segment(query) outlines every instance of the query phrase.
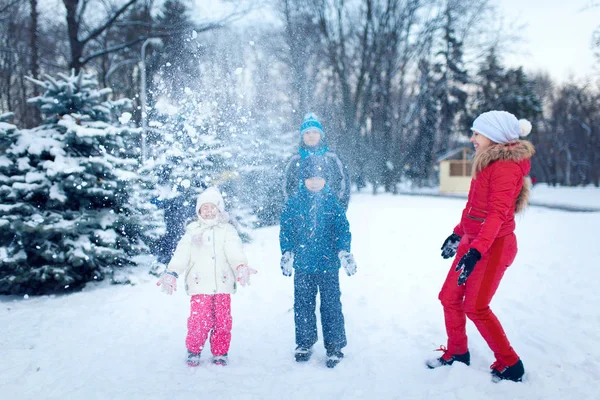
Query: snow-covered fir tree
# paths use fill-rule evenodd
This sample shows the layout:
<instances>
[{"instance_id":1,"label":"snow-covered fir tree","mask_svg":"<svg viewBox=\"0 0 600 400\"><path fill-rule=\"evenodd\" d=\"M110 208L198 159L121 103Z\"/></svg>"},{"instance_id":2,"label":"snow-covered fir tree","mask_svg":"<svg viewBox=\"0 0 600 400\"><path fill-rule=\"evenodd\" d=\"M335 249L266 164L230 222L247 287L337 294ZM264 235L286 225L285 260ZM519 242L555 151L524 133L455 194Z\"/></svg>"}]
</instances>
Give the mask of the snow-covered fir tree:
<instances>
[{"instance_id":1,"label":"snow-covered fir tree","mask_svg":"<svg viewBox=\"0 0 600 400\"><path fill-rule=\"evenodd\" d=\"M227 139L236 134L236 123L243 123L243 119L228 114L229 106L219 106L218 103L203 101L204 95L188 90L177 106L168 104L168 99L161 99L156 108L163 113L150 123L150 157L142 169L143 173L154 177L159 195L155 202L168 208L165 212L166 224L170 225L169 219L173 219L175 224L174 229L180 230L193 217L196 197L208 186L218 186L222 192L229 213L241 236L247 241L250 237L250 231L254 226L254 217L245 202L236 193L236 182L239 178L238 164L234 152L234 146ZM177 234L174 239L167 239L166 248L176 246Z\"/></svg>"},{"instance_id":2,"label":"snow-covered fir tree","mask_svg":"<svg viewBox=\"0 0 600 400\"><path fill-rule=\"evenodd\" d=\"M170 83L170 70L180 70L174 56L155 78L155 104L151 104L149 142L150 156L144 168L145 173L156 176L160 195L155 202L164 208L168 232L159 249L170 253L187 221L195 216L193 207L197 195L205 186L216 185L222 191L228 212L243 239L248 240L253 227L277 223L283 201L282 184L284 161L291 155L290 150L297 146L297 133L293 134L294 141L285 140L287 129L281 116L282 101L254 88L262 87L270 81L263 76L253 74L254 63L248 67L243 53L254 54L253 43L242 45L240 40L237 47L232 48L230 42L219 42L220 34L203 44L204 54L200 61L200 73L193 79L183 80L182 90L175 91ZM247 83L253 78L262 79L256 87ZM174 229L180 234L170 234Z\"/></svg>"},{"instance_id":3,"label":"snow-covered fir tree","mask_svg":"<svg viewBox=\"0 0 600 400\"><path fill-rule=\"evenodd\" d=\"M81 288L86 282L108 278L115 282L127 281L127 267L136 265L136 256L149 252L148 244L156 239L160 223L157 219L156 207L149 203L151 195L146 183L137 178L140 132L127 124L130 115L124 110L131 106L130 100L105 101L110 89L98 89L97 80L82 72L77 75L59 75L58 80L48 76L45 81L30 80L43 89L44 94L28 100L40 109L44 117L44 125L32 129L9 133L10 143L0 161L1 184L0 193L0 224L3 228L0 237L0 294L38 294L64 292Z\"/></svg>"},{"instance_id":4,"label":"snow-covered fir tree","mask_svg":"<svg viewBox=\"0 0 600 400\"><path fill-rule=\"evenodd\" d=\"M279 223L279 217L282 209L284 198L283 188L284 182L284 176L283 172L287 159L297 150L298 142L298 132L286 130L277 119L263 115L258 118L253 118L236 133L234 139L236 144L233 149L236 156L235 163L238 171L239 179L236 183L236 194L252 211L258 226L274 225Z\"/></svg>"},{"instance_id":5,"label":"snow-covered fir tree","mask_svg":"<svg viewBox=\"0 0 600 400\"><path fill-rule=\"evenodd\" d=\"M195 29L199 29L193 21L191 17L193 13L191 9L193 3L186 0L166 0L162 5L157 17L155 31L163 34L162 40L163 44L162 48L153 55L155 67L158 71L161 82L169 94L169 98L183 98L185 91L197 81L199 58L202 52L201 42L197 40L198 34Z\"/></svg>"},{"instance_id":6,"label":"snow-covered fir tree","mask_svg":"<svg viewBox=\"0 0 600 400\"><path fill-rule=\"evenodd\" d=\"M247 42L241 37L233 44L222 40L222 35L217 35L207 48L207 55L220 60L208 76L216 77L215 81L203 80L202 87L206 90L205 97L211 99L216 106L213 114L220 139L232 154L231 163L232 170L236 171L236 179L230 180L229 185L241 217L251 211L254 222L257 226L277 224L283 203L283 183L285 162L297 149L299 138L296 125L290 129L290 120L286 117L294 114L288 97L273 95L272 87L285 71L274 67L275 61L256 47L254 42ZM223 53L222 48L229 48Z\"/></svg>"}]
</instances>

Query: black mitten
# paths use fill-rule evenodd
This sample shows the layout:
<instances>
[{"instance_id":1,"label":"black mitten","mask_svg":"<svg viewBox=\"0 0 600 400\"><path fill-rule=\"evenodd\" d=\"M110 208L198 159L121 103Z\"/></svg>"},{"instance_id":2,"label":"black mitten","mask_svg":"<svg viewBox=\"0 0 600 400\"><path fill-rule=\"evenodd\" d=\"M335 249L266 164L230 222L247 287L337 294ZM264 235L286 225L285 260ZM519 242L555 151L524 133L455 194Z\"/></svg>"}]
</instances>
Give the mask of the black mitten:
<instances>
[{"instance_id":1,"label":"black mitten","mask_svg":"<svg viewBox=\"0 0 600 400\"><path fill-rule=\"evenodd\" d=\"M442 251L441 256L445 259L447 259L455 256L456 252L461 239L461 237L455 233L452 233L444 242L441 248Z\"/></svg>"},{"instance_id":2,"label":"black mitten","mask_svg":"<svg viewBox=\"0 0 600 400\"><path fill-rule=\"evenodd\" d=\"M472 272L474 268L476 263L481 259L481 255L479 251L471 247L468 252L464 255L458 263L456 267L455 271L459 271L462 270L460 274L457 282L459 286L465 283L467 279Z\"/></svg>"}]
</instances>

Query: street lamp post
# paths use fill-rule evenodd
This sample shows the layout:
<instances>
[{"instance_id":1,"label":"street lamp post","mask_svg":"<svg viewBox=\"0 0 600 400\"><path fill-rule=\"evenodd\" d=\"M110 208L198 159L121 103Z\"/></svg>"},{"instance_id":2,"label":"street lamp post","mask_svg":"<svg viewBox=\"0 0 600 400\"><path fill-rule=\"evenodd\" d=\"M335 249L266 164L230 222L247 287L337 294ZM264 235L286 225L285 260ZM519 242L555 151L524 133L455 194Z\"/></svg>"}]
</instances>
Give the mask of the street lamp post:
<instances>
[{"instance_id":1,"label":"street lamp post","mask_svg":"<svg viewBox=\"0 0 600 400\"><path fill-rule=\"evenodd\" d=\"M135 63L137 64L139 62L137 59L133 58L131 59L127 59L118 63L114 66L110 68L105 77L105 81L108 87L109 85L110 87L110 80L113 74L121 67L125 65Z\"/></svg>"},{"instance_id":2,"label":"street lamp post","mask_svg":"<svg viewBox=\"0 0 600 400\"><path fill-rule=\"evenodd\" d=\"M146 158L146 145L147 123L147 118L146 103L147 99L146 94L146 71L145 58L146 48L149 43L156 46L161 46L162 44L161 39L155 38L147 38L144 42L141 48L141 61L140 65L141 87L140 99L141 109L141 122L142 130L141 145L142 149L141 150L142 162L145 162Z\"/></svg>"}]
</instances>

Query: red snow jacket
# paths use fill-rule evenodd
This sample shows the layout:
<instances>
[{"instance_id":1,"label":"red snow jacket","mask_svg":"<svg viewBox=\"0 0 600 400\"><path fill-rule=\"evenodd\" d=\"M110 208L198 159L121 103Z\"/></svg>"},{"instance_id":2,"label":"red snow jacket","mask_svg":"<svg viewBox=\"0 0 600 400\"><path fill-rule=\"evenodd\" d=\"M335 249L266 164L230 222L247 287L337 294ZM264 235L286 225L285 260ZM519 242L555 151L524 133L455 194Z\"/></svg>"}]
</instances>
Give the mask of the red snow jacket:
<instances>
[{"instance_id":1,"label":"red snow jacket","mask_svg":"<svg viewBox=\"0 0 600 400\"><path fill-rule=\"evenodd\" d=\"M495 144L476 157L473 168L473 176L470 186L467 204L463 211L461 220L454 230L457 235L472 238L471 247L479 251L482 255L486 253L496 238L502 237L513 232L515 228L514 214L520 212L527 205L529 194L529 184L526 178L530 170L530 159L536 151L529 141L520 141L512 144Z\"/></svg>"}]
</instances>

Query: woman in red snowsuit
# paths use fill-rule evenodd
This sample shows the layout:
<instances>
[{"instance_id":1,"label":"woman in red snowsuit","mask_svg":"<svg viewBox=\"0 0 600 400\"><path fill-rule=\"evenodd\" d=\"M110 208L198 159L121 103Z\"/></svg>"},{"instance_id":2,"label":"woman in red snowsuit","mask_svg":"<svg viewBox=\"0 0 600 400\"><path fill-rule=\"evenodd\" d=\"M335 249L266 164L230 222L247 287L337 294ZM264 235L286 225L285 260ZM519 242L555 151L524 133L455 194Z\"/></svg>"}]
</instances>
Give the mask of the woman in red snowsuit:
<instances>
[{"instance_id":1,"label":"woman in red snowsuit","mask_svg":"<svg viewBox=\"0 0 600 400\"><path fill-rule=\"evenodd\" d=\"M514 115L503 111L490 111L479 116L473 123L471 141L474 145L476 152L467 204L463 211L461 220L442 247L442 257L447 258L456 256L439 295L443 307L448 340L447 348L442 346L444 353L440 358L426 362L429 368L434 368L458 361L469 365L470 361L466 332L466 318L471 319L497 358L491 370L495 382L502 379L521 381L524 372L523 363L510 344L500 323L489 306L505 271L514 261L517 251L514 214L523 210L528 201L529 187L527 176L530 170L530 159L535 151L532 143L517 139L529 133L532 124L525 120L518 121Z\"/></svg>"}]
</instances>

